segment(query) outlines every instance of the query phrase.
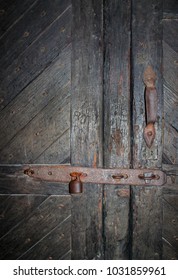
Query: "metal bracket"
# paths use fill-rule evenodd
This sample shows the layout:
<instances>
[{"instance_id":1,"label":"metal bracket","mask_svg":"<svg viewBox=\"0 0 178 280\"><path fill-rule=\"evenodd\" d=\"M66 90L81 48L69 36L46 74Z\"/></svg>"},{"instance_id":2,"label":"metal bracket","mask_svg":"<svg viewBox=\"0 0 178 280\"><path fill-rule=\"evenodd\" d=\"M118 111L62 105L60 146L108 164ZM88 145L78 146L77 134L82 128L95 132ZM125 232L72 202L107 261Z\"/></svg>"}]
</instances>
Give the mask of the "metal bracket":
<instances>
[{"instance_id":1,"label":"metal bracket","mask_svg":"<svg viewBox=\"0 0 178 280\"><path fill-rule=\"evenodd\" d=\"M159 170L151 169L110 169L94 168L78 167L74 167L67 165L29 165L24 167L24 173L30 177L36 179L48 181L53 182L61 182L66 183L73 182L72 187L75 194L75 183L76 185L76 189L82 191L81 183L107 184L116 185L125 185L148 186L160 186L166 183L166 175L163 171ZM77 191L78 194L81 191Z\"/></svg>"}]
</instances>

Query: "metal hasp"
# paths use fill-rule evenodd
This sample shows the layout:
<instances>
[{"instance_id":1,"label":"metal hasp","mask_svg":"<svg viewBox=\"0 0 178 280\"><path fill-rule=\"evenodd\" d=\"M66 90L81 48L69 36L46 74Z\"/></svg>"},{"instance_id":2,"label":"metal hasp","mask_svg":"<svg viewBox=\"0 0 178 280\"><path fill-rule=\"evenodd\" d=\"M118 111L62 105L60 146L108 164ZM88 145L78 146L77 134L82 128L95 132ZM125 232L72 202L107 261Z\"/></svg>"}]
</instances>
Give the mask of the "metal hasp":
<instances>
[{"instance_id":1,"label":"metal hasp","mask_svg":"<svg viewBox=\"0 0 178 280\"><path fill-rule=\"evenodd\" d=\"M48 181L52 182L56 182L69 183L69 193L82 193L82 183L104 184L119 185L126 185L149 186L160 186L166 183L166 175L163 171L152 169L110 169L94 168L78 167L74 167L67 165L29 165L24 167L24 173L29 176L36 179Z\"/></svg>"},{"instance_id":2,"label":"metal hasp","mask_svg":"<svg viewBox=\"0 0 178 280\"><path fill-rule=\"evenodd\" d=\"M155 128L154 124L156 121L157 117L158 97L155 85L156 79L156 75L151 66L148 66L145 71L144 74L143 80L146 87L145 90L145 98L146 118L146 126L144 130L144 138L146 143L149 148L151 147L155 138Z\"/></svg>"}]
</instances>

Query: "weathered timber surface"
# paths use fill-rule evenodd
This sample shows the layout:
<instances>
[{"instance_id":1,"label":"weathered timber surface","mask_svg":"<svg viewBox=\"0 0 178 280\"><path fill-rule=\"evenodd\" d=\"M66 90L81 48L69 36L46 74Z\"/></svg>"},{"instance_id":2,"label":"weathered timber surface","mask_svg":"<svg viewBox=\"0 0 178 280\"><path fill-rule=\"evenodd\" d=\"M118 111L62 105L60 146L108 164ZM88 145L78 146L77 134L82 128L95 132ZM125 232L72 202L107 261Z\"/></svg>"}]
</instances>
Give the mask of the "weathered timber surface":
<instances>
[{"instance_id":1,"label":"weathered timber surface","mask_svg":"<svg viewBox=\"0 0 178 280\"><path fill-rule=\"evenodd\" d=\"M164 89L164 118L165 122L164 139L164 144L163 157L164 163L173 164L178 164L178 81L177 76L178 70L177 72L178 58L178 40L177 36L178 32L178 20L163 20L163 41L164 39L163 48L163 63L164 69L163 73L164 83L163 85Z\"/></svg>"},{"instance_id":2,"label":"weathered timber surface","mask_svg":"<svg viewBox=\"0 0 178 280\"><path fill-rule=\"evenodd\" d=\"M37 160L40 155L45 151L57 140L62 136L69 130L70 124L70 88L69 84L66 88L62 89L58 92L58 96L53 97L43 109L21 130L19 132L3 150L1 150L0 159L0 163L31 163ZM70 148L69 139L66 145ZM59 162L65 160L59 158ZM60 146L59 149L63 149Z\"/></svg>"},{"instance_id":3,"label":"weathered timber surface","mask_svg":"<svg viewBox=\"0 0 178 280\"><path fill-rule=\"evenodd\" d=\"M139 0L133 2L132 29L132 62L133 70L132 74L133 80L133 167L136 168L147 167L160 168L162 161L162 105L163 101L162 84L162 28L161 24L162 14L162 0L154 1L152 0L148 2ZM132 219L133 223L132 246L132 259L160 259L162 251L161 244L162 213L161 200L161 188L155 187L149 188L151 189L132 187ZM143 75L145 70L148 65L152 67L157 76L156 87L158 94L158 113L156 125L156 137L151 148L147 148L146 144L143 138L143 132L145 125L145 114L144 91Z\"/></svg>"},{"instance_id":4,"label":"weathered timber surface","mask_svg":"<svg viewBox=\"0 0 178 280\"><path fill-rule=\"evenodd\" d=\"M98 167L102 167L102 80L103 76L102 67L103 60L102 49L102 1L90 1L72 0L72 14L73 18L72 25L72 74L71 113L71 165L78 165ZM72 259L100 259L102 256L102 186L87 185L82 196L72 196Z\"/></svg>"},{"instance_id":5,"label":"weathered timber surface","mask_svg":"<svg viewBox=\"0 0 178 280\"><path fill-rule=\"evenodd\" d=\"M1 227L0 234L0 239L4 236L19 224L24 219L31 214L32 211L48 197L45 195L36 196L30 195L0 195L1 204L0 205L0 229Z\"/></svg>"},{"instance_id":6,"label":"weathered timber surface","mask_svg":"<svg viewBox=\"0 0 178 280\"><path fill-rule=\"evenodd\" d=\"M1 82L0 89L1 110L10 103L10 101L42 72L48 66L58 57L62 50L66 48L70 44L71 18L71 6L68 6L64 13L54 20L51 25L38 36L36 40L19 55L18 58L14 59L9 67L3 70L0 79ZM26 25L28 28L28 21Z\"/></svg>"},{"instance_id":7,"label":"weathered timber surface","mask_svg":"<svg viewBox=\"0 0 178 280\"><path fill-rule=\"evenodd\" d=\"M18 259L16 258L24 259L28 258L35 259L48 259L52 258L56 259L61 257L69 251L70 237L68 233L71 213L70 206L71 199L70 196L49 196L36 207L28 216L23 219L3 236L1 237L0 250L0 259ZM39 255L34 249L36 245L38 250L42 244L42 242L44 246ZM52 237L53 248L51 248L49 242L48 242ZM16 216L17 212L11 212L11 216ZM55 235L57 229L59 236ZM60 253L60 245L61 247L61 256ZM67 238L65 243L64 238ZM62 229L62 224L64 226Z\"/></svg>"},{"instance_id":8,"label":"weathered timber surface","mask_svg":"<svg viewBox=\"0 0 178 280\"><path fill-rule=\"evenodd\" d=\"M176 0L163 0L163 5L164 17L167 18L171 18L178 17L178 1Z\"/></svg>"},{"instance_id":9,"label":"weathered timber surface","mask_svg":"<svg viewBox=\"0 0 178 280\"><path fill-rule=\"evenodd\" d=\"M48 29L53 22L54 21L63 14L66 9L70 6L70 0L64 0L66 1L60 0L56 1L38 0L39 1L34 1L34 3L30 9L28 9L24 15L21 15L21 19L14 23L11 29L8 31L6 33L0 41L1 48L0 63L4 67L0 69L0 73L4 71L20 54L36 40L38 40L38 36L41 36L41 33ZM61 29L63 28L64 33L64 25ZM18 10L20 7L18 5ZM14 9L17 10L17 8Z\"/></svg>"},{"instance_id":10,"label":"weathered timber surface","mask_svg":"<svg viewBox=\"0 0 178 280\"><path fill-rule=\"evenodd\" d=\"M23 131L25 132L23 141L28 142L28 138L33 138L33 144L43 136L41 136L43 129L48 134L52 134L54 142L59 136L56 130L54 133L48 132L49 128L48 128L45 120L40 124L40 128L35 127L39 122L39 116L43 110L46 118L50 119L55 125L55 122L64 122L64 117L62 116L60 108L62 109L61 103L64 107L64 99L70 107L69 99L65 99L69 95L70 87L70 59L71 49L70 46L63 50L56 61L51 65L36 79L25 88L0 114L0 128L1 132L0 137L0 149L1 153L0 159L1 163L10 161L9 160L8 156L4 155L3 148L10 154L9 150L11 145L11 140L14 142L13 149L18 151L19 144L17 139L20 133L20 142L22 137ZM20 163L24 161L23 157L25 157L25 152L21 152L19 156L17 153L15 157L11 158L11 162L16 162ZM57 107L55 113L57 116L58 120L53 116L53 112L49 112L50 108L49 103L53 101L53 99ZM29 133L33 135L26 134L26 124L28 128L30 121L32 124L32 129ZM69 124L70 116L66 109L65 119L67 116L68 122L65 130L70 126ZM50 162L50 159L45 156L45 163ZM66 144L69 151L69 138ZM30 160L29 153L26 153L26 157ZM53 157L51 162L55 162L56 158ZM60 150L60 145L57 150ZM58 160L60 161L60 156Z\"/></svg>"},{"instance_id":11,"label":"weathered timber surface","mask_svg":"<svg viewBox=\"0 0 178 280\"><path fill-rule=\"evenodd\" d=\"M163 22L163 74L164 100L164 119L165 123L164 134L163 159L164 164L163 168L166 172L168 176L167 183L163 189L163 226L162 230L163 248L163 259L178 259L178 83L177 79L178 51L178 40L177 36L178 28L178 19L165 19ZM170 11L175 14L176 10Z\"/></svg>"},{"instance_id":12,"label":"weathered timber surface","mask_svg":"<svg viewBox=\"0 0 178 280\"><path fill-rule=\"evenodd\" d=\"M28 176L24 174L23 169L21 165L0 165L0 194L18 194L45 195L69 195L68 184L64 184L51 182L46 182L29 178Z\"/></svg>"},{"instance_id":13,"label":"weathered timber surface","mask_svg":"<svg viewBox=\"0 0 178 280\"><path fill-rule=\"evenodd\" d=\"M25 253L21 255L18 259L22 259L29 260L34 259L41 260L39 259L48 260L52 260L65 259L67 253L67 259L71 259L71 244L70 240L71 232L71 216L68 216L66 219L64 215L65 220L58 225L33 246ZM63 208L65 205L60 204ZM66 197L65 199L64 198L66 204Z\"/></svg>"},{"instance_id":14,"label":"weathered timber surface","mask_svg":"<svg viewBox=\"0 0 178 280\"><path fill-rule=\"evenodd\" d=\"M18 7L17 9L17 4L15 1L7 0L2 0L0 3L0 39L6 33L8 29L11 29L14 24L14 22L19 21L21 17L24 17L27 11L33 7L33 5L38 1L32 0L18 0Z\"/></svg>"},{"instance_id":15,"label":"weathered timber surface","mask_svg":"<svg viewBox=\"0 0 178 280\"><path fill-rule=\"evenodd\" d=\"M163 227L162 231L163 247L163 259L178 259L178 193L173 192L172 190L171 194L164 194L163 197ZM177 187L178 189L178 184Z\"/></svg>"},{"instance_id":16,"label":"weathered timber surface","mask_svg":"<svg viewBox=\"0 0 178 280\"><path fill-rule=\"evenodd\" d=\"M115 168L117 167L128 168L130 165L131 156L130 151L130 34L131 4L129 0L120 1L120 0L114 1L105 1L104 4L104 164L105 168ZM119 186L105 186L104 193L104 249L105 259L129 259L129 207L130 193L129 186L124 186L121 190Z\"/></svg>"}]
</instances>

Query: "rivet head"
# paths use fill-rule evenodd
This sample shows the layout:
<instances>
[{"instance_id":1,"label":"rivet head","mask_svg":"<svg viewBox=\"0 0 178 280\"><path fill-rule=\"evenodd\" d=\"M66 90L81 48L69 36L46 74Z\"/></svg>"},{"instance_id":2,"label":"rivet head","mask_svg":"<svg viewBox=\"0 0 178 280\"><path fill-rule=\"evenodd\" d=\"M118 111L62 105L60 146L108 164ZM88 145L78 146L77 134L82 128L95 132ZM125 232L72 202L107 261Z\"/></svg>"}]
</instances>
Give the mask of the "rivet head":
<instances>
[{"instance_id":1,"label":"rivet head","mask_svg":"<svg viewBox=\"0 0 178 280\"><path fill-rule=\"evenodd\" d=\"M46 49L43 45L40 49L41 53L44 53Z\"/></svg>"},{"instance_id":2,"label":"rivet head","mask_svg":"<svg viewBox=\"0 0 178 280\"><path fill-rule=\"evenodd\" d=\"M30 33L27 31L25 31L23 35L24 38L28 37Z\"/></svg>"},{"instance_id":3,"label":"rivet head","mask_svg":"<svg viewBox=\"0 0 178 280\"><path fill-rule=\"evenodd\" d=\"M45 10L41 12L41 17L44 17L46 15L46 11Z\"/></svg>"},{"instance_id":4,"label":"rivet head","mask_svg":"<svg viewBox=\"0 0 178 280\"><path fill-rule=\"evenodd\" d=\"M0 12L0 16L4 15L5 14L5 10L3 9L1 9Z\"/></svg>"},{"instance_id":5,"label":"rivet head","mask_svg":"<svg viewBox=\"0 0 178 280\"><path fill-rule=\"evenodd\" d=\"M15 69L15 72L18 73L21 69L21 68L17 66Z\"/></svg>"}]
</instances>

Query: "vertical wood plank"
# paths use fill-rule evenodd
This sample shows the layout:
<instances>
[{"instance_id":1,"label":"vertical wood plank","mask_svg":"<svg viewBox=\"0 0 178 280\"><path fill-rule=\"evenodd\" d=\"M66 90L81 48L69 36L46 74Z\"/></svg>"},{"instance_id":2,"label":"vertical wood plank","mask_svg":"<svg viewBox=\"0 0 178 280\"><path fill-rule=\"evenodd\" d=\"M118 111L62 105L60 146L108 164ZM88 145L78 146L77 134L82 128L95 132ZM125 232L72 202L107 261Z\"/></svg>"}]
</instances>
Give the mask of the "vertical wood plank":
<instances>
[{"instance_id":1,"label":"vertical wood plank","mask_svg":"<svg viewBox=\"0 0 178 280\"><path fill-rule=\"evenodd\" d=\"M102 67L102 1L72 0L72 7L73 12L72 33L72 85L71 108L72 125L71 130L71 161L72 165L78 165L98 167L102 167L102 76L103 74ZM102 247L102 187L97 185L90 185L88 184L84 186L84 193L81 195L72 195L72 259L101 259Z\"/></svg>"},{"instance_id":2,"label":"vertical wood plank","mask_svg":"<svg viewBox=\"0 0 178 280\"><path fill-rule=\"evenodd\" d=\"M133 70L132 74L133 80L133 155L133 167L136 168L150 167L155 168L160 168L162 161L162 102L163 98L162 89L162 27L161 23L162 17L162 0L143 1L139 0L137 1L133 1L132 32L132 44ZM132 259L160 259L162 252L161 234L162 220L161 193L161 188L154 187L148 188L150 189L133 187L132 189L133 195L132 201L133 221ZM156 84L158 95L158 114L156 126L156 138L151 148L147 148L143 136L143 130L145 126L145 112L143 75L145 70L148 65L151 65L157 77Z\"/></svg>"},{"instance_id":3,"label":"vertical wood plank","mask_svg":"<svg viewBox=\"0 0 178 280\"><path fill-rule=\"evenodd\" d=\"M104 164L106 168L112 168L116 167L125 168L129 168L131 159L130 148L130 30L131 8L131 0L116 0L114 1L105 1L104 10L104 95ZM130 193L129 186L119 187L121 186L105 186L105 215L104 219L105 257L107 259L129 259L129 207Z\"/></svg>"}]
</instances>

